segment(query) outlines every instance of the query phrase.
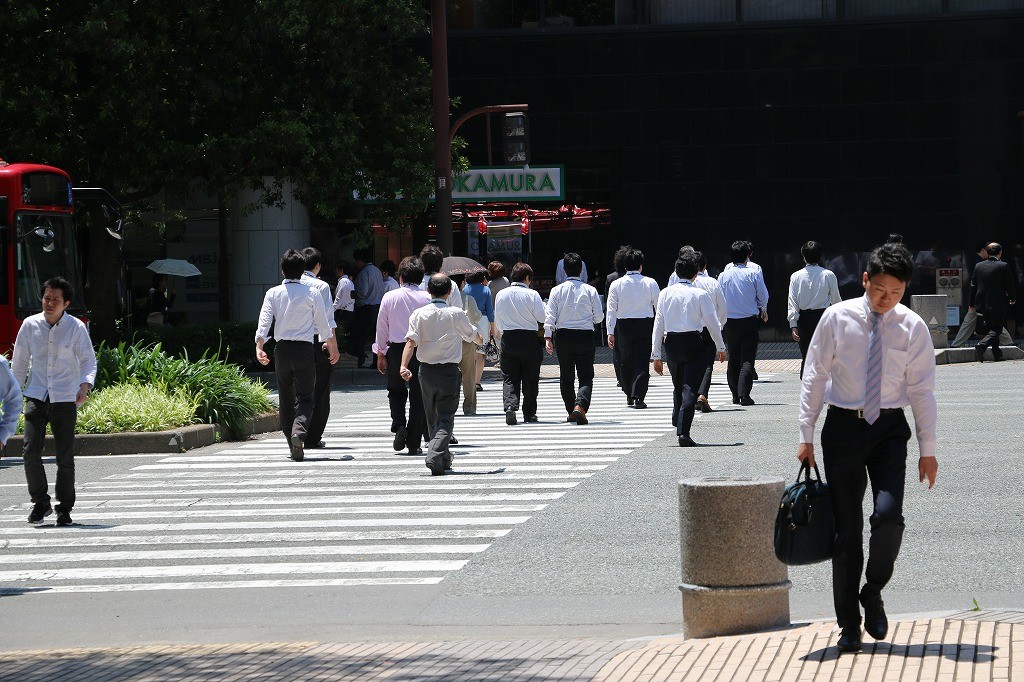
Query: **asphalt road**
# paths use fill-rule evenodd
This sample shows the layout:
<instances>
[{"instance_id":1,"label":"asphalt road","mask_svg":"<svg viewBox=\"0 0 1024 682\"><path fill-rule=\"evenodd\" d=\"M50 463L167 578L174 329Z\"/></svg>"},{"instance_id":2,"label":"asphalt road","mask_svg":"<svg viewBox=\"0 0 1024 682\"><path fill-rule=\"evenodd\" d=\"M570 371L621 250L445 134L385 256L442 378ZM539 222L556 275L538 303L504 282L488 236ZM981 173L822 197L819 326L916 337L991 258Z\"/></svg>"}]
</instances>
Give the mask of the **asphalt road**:
<instances>
[{"instance_id":1,"label":"asphalt road","mask_svg":"<svg viewBox=\"0 0 1024 682\"><path fill-rule=\"evenodd\" d=\"M749 408L727 405L696 420L692 436L706 447L678 449L670 429L664 382L657 385L643 424L628 422L638 414L609 410L609 420L621 418L627 438L636 433L635 447L619 447L605 468L594 468L535 512L435 584L261 587L257 589L201 589L76 592L7 590L0 597L0 619L7 624L0 648L7 650L168 642L337 641L365 639L432 639L450 637L639 636L680 632L677 480L705 476L772 476L790 480L796 475L797 374L783 371L758 382L752 395L758 404ZM969 608L975 598L983 608L1024 606L1024 506L1021 502L1024 362L946 365L938 368L940 481L934 491L923 490L910 474L905 505L907 527L896 575L884 595L891 615ZM830 573L827 564L791 569L793 621L831 617ZM3 543L23 526L28 509L20 460L0 460L0 532L0 559L15 552ZM162 461L164 456L79 458L79 489ZM358 431L368 409L386 408L386 395L379 387L335 390L332 416L365 415L340 422ZM547 439L553 431L500 428L491 434L510 455ZM338 528L331 509L312 505L291 510L287 518L331 530ZM191 452L181 462L235 452L238 444L226 444ZM62 551L60 546L34 550L42 567L75 568L73 558L55 567L45 556ZM586 427L578 427L576 448L603 447ZM195 567L227 563L199 557L185 561ZM127 512L133 509L129 496L108 503ZM106 562L129 572L139 561ZM916 442L911 440L910 471L916 470ZM80 497L75 519L89 517ZM573 454L573 443L557 445L563 454ZM496 396L498 384L487 384L485 394ZM445 477L445 481L478 480L471 477ZM304 493L317 493L314 480ZM473 425L463 429L472 441ZM653 422L664 424L659 436ZM557 406L547 410L557 420Z\"/></svg>"}]
</instances>

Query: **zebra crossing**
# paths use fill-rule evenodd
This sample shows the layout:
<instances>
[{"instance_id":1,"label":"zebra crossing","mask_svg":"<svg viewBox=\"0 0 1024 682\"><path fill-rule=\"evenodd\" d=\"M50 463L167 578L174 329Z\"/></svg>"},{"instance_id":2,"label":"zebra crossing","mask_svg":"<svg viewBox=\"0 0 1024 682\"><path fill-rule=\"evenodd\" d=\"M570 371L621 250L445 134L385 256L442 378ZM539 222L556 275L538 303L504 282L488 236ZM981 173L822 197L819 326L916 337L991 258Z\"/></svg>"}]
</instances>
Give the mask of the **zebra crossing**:
<instances>
[{"instance_id":1,"label":"zebra crossing","mask_svg":"<svg viewBox=\"0 0 1024 682\"><path fill-rule=\"evenodd\" d=\"M292 462L280 433L215 452L167 456L101 480L80 484L71 528L26 525L29 503L0 510L0 594L378 585L436 585L550 505L633 450L670 431L671 380L652 375L647 411L629 409L613 379L597 377L587 427L566 423L557 380L542 380L538 403L540 423L505 426L499 384L490 383L478 395L478 415L456 418L453 474L432 478L421 458L394 453L386 400L328 422L325 450L309 450L303 463ZM716 378L709 400L714 405L730 402L728 388Z\"/></svg>"}]
</instances>

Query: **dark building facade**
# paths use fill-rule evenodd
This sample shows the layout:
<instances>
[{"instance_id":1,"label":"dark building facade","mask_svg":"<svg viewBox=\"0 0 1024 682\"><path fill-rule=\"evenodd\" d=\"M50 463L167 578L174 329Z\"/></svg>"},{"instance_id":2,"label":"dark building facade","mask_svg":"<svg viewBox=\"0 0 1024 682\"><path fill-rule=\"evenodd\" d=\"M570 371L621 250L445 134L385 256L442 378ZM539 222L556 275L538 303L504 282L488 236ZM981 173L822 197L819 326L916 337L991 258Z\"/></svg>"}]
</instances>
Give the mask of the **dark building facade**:
<instances>
[{"instance_id":1,"label":"dark building facade","mask_svg":"<svg viewBox=\"0 0 1024 682\"><path fill-rule=\"evenodd\" d=\"M771 326L783 333L789 273L801 266L798 247L810 238L824 243L828 263L856 294L866 251L899 232L921 266L912 288L915 293L935 293L934 267L961 265L979 241L1000 240L1009 254L1024 240L1024 151L1020 111L1024 111L1024 11L993 14L856 20L712 25L624 25L603 27L449 31L450 94L461 99L460 112L488 104L529 103L532 163L565 165L567 199L579 205L605 203L611 208L611 229L566 233L533 253L534 266L551 271L564 246L582 251L592 272L608 273L616 244L631 242L647 254L646 273L665 283L680 245L691 244L706 251L713 269L722 269L732 240L749 239L769 285ZM486 156L483 133L466 126L467 154L475 165Z\"/></svg>"}]
</instances>

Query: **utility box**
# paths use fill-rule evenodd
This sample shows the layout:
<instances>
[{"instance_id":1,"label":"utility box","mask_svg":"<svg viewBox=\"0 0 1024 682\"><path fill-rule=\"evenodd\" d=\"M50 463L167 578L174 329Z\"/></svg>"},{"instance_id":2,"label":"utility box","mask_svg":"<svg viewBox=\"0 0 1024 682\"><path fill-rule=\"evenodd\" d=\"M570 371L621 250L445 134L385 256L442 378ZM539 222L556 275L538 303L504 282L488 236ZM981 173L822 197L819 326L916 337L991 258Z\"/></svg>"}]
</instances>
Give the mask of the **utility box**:
<instances>
[{"instance_id":1,"label":"utility box","mask_svg":"<svg viewBox=\"0 0 1024 682\"><path fill-rule=\"evenodd\" d=\"M937 268L935 272L936 280L936 294L945 294L949 299L947 305L952 306L959 306L963 304L963 290L965 283L963 280L963 268Z\"/></svg>"}]
</instances>

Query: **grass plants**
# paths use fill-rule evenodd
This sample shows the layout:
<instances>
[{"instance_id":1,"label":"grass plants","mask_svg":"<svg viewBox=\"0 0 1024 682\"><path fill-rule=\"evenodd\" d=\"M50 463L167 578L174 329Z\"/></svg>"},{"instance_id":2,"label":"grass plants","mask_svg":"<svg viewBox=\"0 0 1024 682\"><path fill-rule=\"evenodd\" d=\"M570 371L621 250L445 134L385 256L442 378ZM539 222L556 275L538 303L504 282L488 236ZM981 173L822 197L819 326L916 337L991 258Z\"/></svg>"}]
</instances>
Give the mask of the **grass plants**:
<instances>
[{"instance_id":1,"label":"grass plants","mask_svg":"<svg viewBox=\"0 0 1024 682\"><path fill-rule=\"evenodd\" d=\"M114 347L101 346L97 351L98 368L95 388L100 391L110 386L129 383L152 384L165 387L172 392L181 391L195 406L194 416L201 422L221 424L234 436L238 434L248 419L275 409L265 385L251 380L244 375L240 367L226 363L219 358L219 352L205 352L197 361L191 361L187 356L180 358L171 357L162 351L160 344L149 346L133 346L122 343Z\"/></svg>"},{"instance_id":2,"label":"grass plants","mask_svg":"<svg viewBox=\"0 0 1024 682\"><path fill-rule=\"evenodd\" d=\"M150 383L144 384L131 382L107 387L92 396L78 411L77 432L99 434L123 432L147 432L167 430L195 422L195 400L181 390L168 392L162 385Z\"/></svg>"}]
</instances>

